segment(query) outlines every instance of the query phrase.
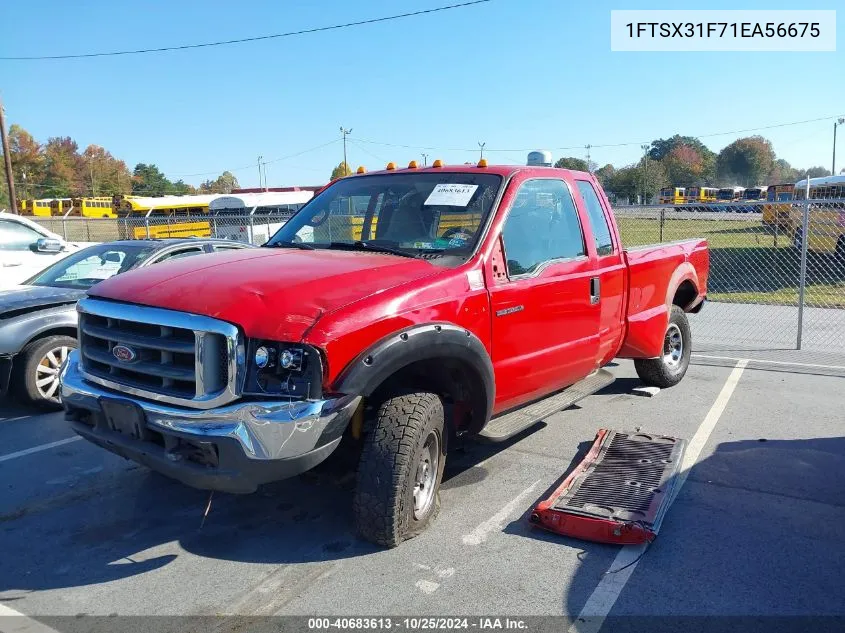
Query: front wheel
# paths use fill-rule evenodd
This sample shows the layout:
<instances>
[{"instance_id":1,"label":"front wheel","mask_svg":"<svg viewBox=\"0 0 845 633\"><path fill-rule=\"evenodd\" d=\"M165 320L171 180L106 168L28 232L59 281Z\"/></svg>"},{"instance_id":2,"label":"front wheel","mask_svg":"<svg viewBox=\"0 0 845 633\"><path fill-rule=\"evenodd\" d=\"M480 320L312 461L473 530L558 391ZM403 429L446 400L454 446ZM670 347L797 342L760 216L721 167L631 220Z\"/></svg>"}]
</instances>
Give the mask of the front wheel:
<instances>
[{"instance_id":1,"label":"front wheel","mask_svg":"<svg viewBox=\"0 0 845 633\"><path fill-rule=\"evenodd\" d=\"M660 357L652 359L638 359L634 361L636 371L641 380L647 385L663 388L667 388L678 384L684 376L690 363L691 347L691 334L688 319L683 309L676 305L672 305L669 322L665 333L662 353Z\"/></svg>"},{"instance_id":2,"label":"front wheel","mask_svg":"<svg viewBox=\"0 0 845 633\"><path fill-rule=\"evenodd\" d=\"M436 394L421 392L394 394L379 405L375 418L367 422L364 444L359 465L353 503L354 520L357 532L365 539L382 546L393 547L423 531L439 510L439 490L445 462L445 421L442 401Z\"/></svg>"},{"instance_id":3,"label":"front wheel","mask_svg":"<svg viewBox=\"0 0 845 633\"><path fill-rule=\"evenodd\" d=\"M70 351L77 347L76 339L68 336L58 335L35 340L25 347L16 361L15 392L27 403L54 410L61 408L59 388L59 376L60 370Z\"/></svg>"}]
</instances>

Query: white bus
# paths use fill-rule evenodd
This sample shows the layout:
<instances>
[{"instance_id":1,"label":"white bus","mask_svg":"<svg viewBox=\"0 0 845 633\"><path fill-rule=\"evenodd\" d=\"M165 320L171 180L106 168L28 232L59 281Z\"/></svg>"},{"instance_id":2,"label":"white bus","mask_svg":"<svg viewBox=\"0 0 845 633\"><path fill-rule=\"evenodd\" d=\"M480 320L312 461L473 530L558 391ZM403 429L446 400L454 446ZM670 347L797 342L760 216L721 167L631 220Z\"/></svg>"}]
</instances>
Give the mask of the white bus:
<instances>
[{"instance_id":1,"label":"white bus","mask_svg":"<svg viewBox=\"0 0 845 633\"><path fill-rule=\"evenodd\" d=\"M213 224L213 233L215 237L235 240L258 245L263 244L314 195L314 191L297 191L246 193L220 196L210 203L209 210Z\"/></svg>"}]
</instances>

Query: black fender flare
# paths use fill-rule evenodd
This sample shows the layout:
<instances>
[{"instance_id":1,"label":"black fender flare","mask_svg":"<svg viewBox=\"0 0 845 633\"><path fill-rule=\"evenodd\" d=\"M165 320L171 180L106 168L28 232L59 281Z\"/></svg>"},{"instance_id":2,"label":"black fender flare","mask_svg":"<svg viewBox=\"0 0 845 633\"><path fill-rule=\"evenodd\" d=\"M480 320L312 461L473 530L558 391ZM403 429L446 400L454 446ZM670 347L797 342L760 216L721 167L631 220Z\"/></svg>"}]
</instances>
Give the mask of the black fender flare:
<instances>
[{"instance_id":1,"label":"black fender flare","mask_svg":"<svg viewBox=\"0 0 845 633\"><path fill-rule=\"evenodd\" d=\"M483 409L468 431L472 433L480 431L492 415L495 393L495 378L492 361L484 345L478 337L469 330L450 323L431 323L411 327L397 332L379 341L352 361L341 373L336 382L336 391L346 394L369 396L386 380L396 372L418 361L438 359L457 359L469 365L477 375L484 393L475 404Z\"/></svg>"}]
</instances>

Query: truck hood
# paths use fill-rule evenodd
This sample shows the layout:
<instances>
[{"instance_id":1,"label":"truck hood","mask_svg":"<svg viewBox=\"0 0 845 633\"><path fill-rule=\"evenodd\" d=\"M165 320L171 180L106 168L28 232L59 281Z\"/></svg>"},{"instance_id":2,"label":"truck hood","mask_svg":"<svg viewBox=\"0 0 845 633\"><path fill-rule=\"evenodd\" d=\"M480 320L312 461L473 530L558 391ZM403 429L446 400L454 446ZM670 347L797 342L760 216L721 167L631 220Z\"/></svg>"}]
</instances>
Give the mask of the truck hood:
<instances>
[{"instance_id":1,"label":"truck hood","mask_svg":"<svg viewBox=\"0 0 845 633\"><path fill-rule=\"evenodd\" d=\"M241 326L247 336L282 341L299 341L320 316L392 287L433 274L443 269L427 261L377 253L344 251L277 249L264 248L252 250L237 250L182 259L130 271L101 282L88 292L93 296L209 316Z\"/></svg>"},{"instance_id":2,"label":"truck hood","mask_svg":"<svg viewBox=\"0 0 845 633\"><path fill-rule=\"evenodd\" d=\"M34 286L22 285L0 290L0 319L7 318L35 310L64 305L74 304L86 294L84 290L61 288L45 286Z\"/></svg>"}]
</instances>

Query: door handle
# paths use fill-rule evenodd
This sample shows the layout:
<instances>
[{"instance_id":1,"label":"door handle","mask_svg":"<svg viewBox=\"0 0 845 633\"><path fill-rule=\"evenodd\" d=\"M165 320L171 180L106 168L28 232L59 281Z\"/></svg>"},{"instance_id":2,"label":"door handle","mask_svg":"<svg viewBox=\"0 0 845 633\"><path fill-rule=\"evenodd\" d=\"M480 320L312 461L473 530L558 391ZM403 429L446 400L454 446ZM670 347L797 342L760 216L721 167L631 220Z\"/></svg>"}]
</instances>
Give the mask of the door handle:
<instances>
[{"instance_id":1,"label":"door handle","mask_svg":"<svg viewBox=\"0 0 845 633\"><path fill-rule=\"evenodd\" d=\"M591 305L599 304L600 300L600 277L594 277L590 279L590 301Z\"/></svg>"}]
</instances>

